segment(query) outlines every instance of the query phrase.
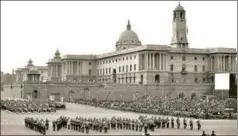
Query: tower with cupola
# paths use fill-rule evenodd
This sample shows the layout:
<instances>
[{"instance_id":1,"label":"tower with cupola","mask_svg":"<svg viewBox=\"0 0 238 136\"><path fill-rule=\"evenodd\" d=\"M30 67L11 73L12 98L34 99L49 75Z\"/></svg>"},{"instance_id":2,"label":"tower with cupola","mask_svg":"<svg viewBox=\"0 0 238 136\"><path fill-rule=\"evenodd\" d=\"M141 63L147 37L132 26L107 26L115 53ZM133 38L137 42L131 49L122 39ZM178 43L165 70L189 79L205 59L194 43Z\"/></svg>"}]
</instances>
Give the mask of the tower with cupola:
<instances>
[{"instance_id":1,"label":"tower with cupola","mask_svg":"<svg viewBox=\"0 0 238 136\"><path fill-rule=\"evenodd\" d=\"M187 32L186 17L186 13L184 9L180 4L179 2L178 5L173 12L173 21L172 36L171 47L176 48L186 48L190 47L188 45Z\"/></svg>"}]
</instances>

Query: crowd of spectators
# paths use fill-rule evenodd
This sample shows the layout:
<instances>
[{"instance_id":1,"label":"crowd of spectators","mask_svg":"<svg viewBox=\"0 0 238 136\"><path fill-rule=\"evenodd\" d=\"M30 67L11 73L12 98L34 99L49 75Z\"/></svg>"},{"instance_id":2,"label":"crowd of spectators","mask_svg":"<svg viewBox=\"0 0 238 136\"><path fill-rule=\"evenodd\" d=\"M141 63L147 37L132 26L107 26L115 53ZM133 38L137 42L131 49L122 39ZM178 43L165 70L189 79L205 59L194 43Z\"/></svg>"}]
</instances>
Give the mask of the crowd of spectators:
<instances>
[{"instance_id":1,"label":"crowd of spectators","mask_svg":"<svg viewBox=\"0 0 238 136\"><path fill-rule=\"evenodd\" d=\"M56 110L60 109L64 109L66 108L65 104L57 103L53 101L36 101L18 100L1 100L0 108L4 110L8 110L12 112L56 112Z\"/></svg>"},{"instance_id":2,"label":"crowd of spectators","mask_svg":"<svg viewBox=\"0 0 238 136\"><path fill-rule=\"evenodd\" d=\"M89 105L99 107L118 110L128 111L140 113L158 114L163 115L177 116L184 117L189 117L205 119L237 119L237 107L234 108L233 111L228 111L225 109L229 108L229 104L227 104L226 100L221 100L216 98L204 100L202 99L196 99L182 98L176 97L178 98L169 98L171 99L165 98L149 100L147 99L144 100L141 98L134 101L111 101L107 100L101 101L95 99L89 100L80 99L75 101L77 103Z\"/></svg>"}]
</instances>

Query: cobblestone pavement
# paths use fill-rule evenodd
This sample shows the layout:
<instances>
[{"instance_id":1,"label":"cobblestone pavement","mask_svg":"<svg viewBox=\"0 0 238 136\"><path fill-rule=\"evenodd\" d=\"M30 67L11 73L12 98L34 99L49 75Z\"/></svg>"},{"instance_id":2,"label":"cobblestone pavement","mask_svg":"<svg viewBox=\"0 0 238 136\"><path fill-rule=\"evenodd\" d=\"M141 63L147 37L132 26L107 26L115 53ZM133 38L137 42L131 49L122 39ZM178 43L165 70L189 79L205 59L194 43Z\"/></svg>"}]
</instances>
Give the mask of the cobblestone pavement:
<instances>
[{"instance_id":1,"label":"cobblestone pavement","mask_svg":"<svg viewBox=\"0 0 238 136\"><path fill-rule=\"evenodd\" d=\"M41 118L47 118L51 121L61 116L76 117L76 116L93 117L107 117L118 116L134 118L138 118L139 115L145 115L136 113L111 110L89 106L82 105L78 104L66 103L67 110L60 110L55 113L12 113L8 111L1 111L1 135L39 135L39 133L29 129L24 126L24 117L31 116ZM237 135L237 120L201 120L202 128L199 132L196 128L197 128L196 124L194 130L185 129L180 128L180 129L165 128L167 129L157 129L153 132L150 132L151 135L201 135L203 130L210 134L213 129L217 135ZM83 133L77 132L72 130L62 129L58 132L52 131L52 124L50 121L50 129L47 133L47 135L86 135ZM125 130L109 130L109 135L142 135L142 133L133 131ZM90 131L90 134L95 135L99 135L103 133L92 131Z\"/></svg>"}]
</instances>

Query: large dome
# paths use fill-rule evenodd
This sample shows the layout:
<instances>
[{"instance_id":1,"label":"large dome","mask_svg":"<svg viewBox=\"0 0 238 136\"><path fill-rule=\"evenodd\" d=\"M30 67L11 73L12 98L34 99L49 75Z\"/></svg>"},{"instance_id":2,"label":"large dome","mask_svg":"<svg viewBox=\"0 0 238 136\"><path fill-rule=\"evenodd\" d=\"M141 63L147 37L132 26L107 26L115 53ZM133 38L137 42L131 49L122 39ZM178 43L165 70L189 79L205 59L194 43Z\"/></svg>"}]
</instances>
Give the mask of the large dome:
<instances>
[{"instance_id":1,"label":"large dome","mask_svg":"<svg viewBox=\"0 0 238 136\"><path fill-rule=\"evenodd\" d=\"M127 30L123 31L120 35L119 39L116 44L117 46L130 45L141 45L141 43L139 39L137 34L133 31L131 29L130 21L128 21Z\"/></svg>"}]
</instances>

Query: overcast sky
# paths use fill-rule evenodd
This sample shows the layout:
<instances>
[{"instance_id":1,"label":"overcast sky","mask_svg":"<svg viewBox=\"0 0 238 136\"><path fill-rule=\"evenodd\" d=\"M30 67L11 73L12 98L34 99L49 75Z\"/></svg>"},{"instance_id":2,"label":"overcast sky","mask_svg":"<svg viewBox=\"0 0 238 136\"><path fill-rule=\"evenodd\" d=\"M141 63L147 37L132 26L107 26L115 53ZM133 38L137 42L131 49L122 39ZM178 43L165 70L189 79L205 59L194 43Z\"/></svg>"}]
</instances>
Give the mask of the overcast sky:
<instances>
[{"instance_id":1,"label":"overcast sky","mask_svg":"<svg viewBox=\"0 0 238 136\"><path fill-rule=\"evenodd\" d=\"M133 1L129 2L123 1L113 1L109 2L103 1L92 1L88 2L84 1L14 1L9 2L1 1L1 68L3 72L9 72L13 69L25 66L30 57L35 65L46 65L46 63L54 54L57 48L63 54L98 54L110 52L115 50L115 44L119 37L120 33L126 29L127 20L130 19L133 31L137 33L142 44L158 44L167 45L171 42L172 28L172 12L179 2L173 1ZM210 2L204 1L185 1L180 4L185 8L188 28L189 29L188 38L191 48L222 47L237 48L237 2L219 1Z\"/></svg>"}]
</instances>

